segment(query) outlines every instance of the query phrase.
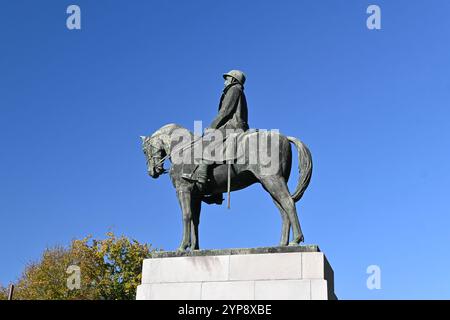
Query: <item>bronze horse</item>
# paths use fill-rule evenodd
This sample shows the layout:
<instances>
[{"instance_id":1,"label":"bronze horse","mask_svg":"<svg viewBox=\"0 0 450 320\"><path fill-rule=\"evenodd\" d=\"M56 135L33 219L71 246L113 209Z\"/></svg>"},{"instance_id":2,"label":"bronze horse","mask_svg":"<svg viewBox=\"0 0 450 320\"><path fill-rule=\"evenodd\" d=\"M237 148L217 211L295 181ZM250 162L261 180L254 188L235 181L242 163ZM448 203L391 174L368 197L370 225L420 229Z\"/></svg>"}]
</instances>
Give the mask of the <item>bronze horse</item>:
<instances>
[{"instance_id":1,"label":"bronze horse","mask_svg":"<svg viewBox=\"0 0 450 320\"><path fill-rule=\"evenodd\" d=\"M278 140L279 150L277 166L269 175L260 163L251 163L247 154L244 160L231 165L230 186L231 191L236 191L247 187L257 182L261 183L264 189L270 194L282 217L282 228L280 246L297 245L305 240L300 225L296 209L295 202L300 200L309 184L312 172L312 161L311 154L307 147L298 139L271 132L267 133ZM227 191L228 165L224 163L215 165L209 174L209 179L206 191L200 192L193 183L182 178L183 170L192 165L192 171L196 164L184 164L171 162L170 177L175 188L182 212L183 228L183 237L178 250L183 251L188 249L199 250L199 230L198 230L202 200L211 195L220 195ZM194 135L186 129L176 124L167 124L148 137L141 137L144 154L146 155L148 173L152 178L157 178L166 171L163 166L164 160L168 158L173 158L175 152L180 152L178 146L174 146L174 132L183 131L194 140ZM299 161L299 178L297 186L292 196L287 186L292 164L291 142L297 148ZM293 238L289 244L290 230L292 226ZM248 135L259 134L256 132L249 132Z\"/></svg>"}]
</instances>

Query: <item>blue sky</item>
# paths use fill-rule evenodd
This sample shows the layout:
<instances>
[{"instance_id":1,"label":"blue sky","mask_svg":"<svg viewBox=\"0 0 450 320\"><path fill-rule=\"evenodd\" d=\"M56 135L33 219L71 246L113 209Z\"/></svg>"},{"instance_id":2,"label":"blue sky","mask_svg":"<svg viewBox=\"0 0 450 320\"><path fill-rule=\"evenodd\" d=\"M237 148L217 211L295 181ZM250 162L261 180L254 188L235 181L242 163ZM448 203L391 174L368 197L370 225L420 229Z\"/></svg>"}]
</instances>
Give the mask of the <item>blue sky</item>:
<instances>
[{"instance_id":1,"label":"blue sky","mask_svg":"<svg viewBox=\"0 0 450 320\"><path fill-rule=\"evenodd\" d=\"M101 238L109 229L168 250L176 249L181 239L181 213L168 175L155 180L147 176L139 136L150 134L164 124L175 122L192 129L194 119L209 122L214 118L223 84L222 73L238 67L247 73L246 93L249 106L249 123L252 128L279 129L283 133L298 137L310 147L315 166L310 186L297 207L307 243L320 245L334 269L336 292L341 299L383 299L450 298L450 211L448 202L450 186L450 109L450 35L449 2L445 0L423 1L221 1L36 1L2 0L0 15L0 218L0 283L5 285L17 278L28 261L38 258L45 248L91 234ZM200 229L201 248L272 246L278 244L281 227L280 215L269 197L258 184L232 195L231 211L224 206L203 206ZM66 28L66 7L75 2L82 10L82 30L71 31ZM382 30L373 31L366 29L366 9L372 3L382 7ZM375 264L381 267L381 290L366 289L366 267ZM293 170L289 185L292 191L298 174Z\"/></svg>"}]
</instances>

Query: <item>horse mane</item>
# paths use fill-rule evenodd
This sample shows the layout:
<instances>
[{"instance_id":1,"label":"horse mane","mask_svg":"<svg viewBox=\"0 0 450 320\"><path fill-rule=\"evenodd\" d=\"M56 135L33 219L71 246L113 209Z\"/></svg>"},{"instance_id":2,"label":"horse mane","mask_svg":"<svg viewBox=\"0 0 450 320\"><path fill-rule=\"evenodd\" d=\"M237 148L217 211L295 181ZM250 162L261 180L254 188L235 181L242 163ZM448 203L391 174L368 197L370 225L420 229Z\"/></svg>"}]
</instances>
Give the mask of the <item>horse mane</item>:
<instances>
[{"instance_id":1,"label":"horse mane","mask_svg":"<svg viewBox=\"0 0 450 320\"><path fill-rule=\"evenodd\" d=\"M169 135L175 130L180 129L184 129L182 126L174 123L170 123L163 126L153 133L150 137L152 138L159 135L165 134Z\"/></svg>"},{"instance_id":2,"label":"horse mane","mask_svg":"<svg viewBox=\"0 0 450 320\"><path fill-rule=\"evenodd\" d=\"M156 138L160 139L169 149L171 145L171 137L172 133L176 130L185 130L189 134L192 136L192 133L187 129L180 125L174 123L170 123L163 126L152 134L149 138L151 139Z\"/></svg>"}]
</instances>

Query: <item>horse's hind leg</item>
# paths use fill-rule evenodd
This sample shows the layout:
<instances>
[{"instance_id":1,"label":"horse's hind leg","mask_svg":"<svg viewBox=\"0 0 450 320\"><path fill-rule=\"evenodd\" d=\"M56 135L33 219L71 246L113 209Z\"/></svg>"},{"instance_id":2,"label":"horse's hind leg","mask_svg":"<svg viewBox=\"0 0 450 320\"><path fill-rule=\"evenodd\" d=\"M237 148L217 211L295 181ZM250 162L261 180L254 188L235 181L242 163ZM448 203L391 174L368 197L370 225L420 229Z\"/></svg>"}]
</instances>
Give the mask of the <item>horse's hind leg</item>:
<instances>
[{"instance_id":1,"label":"horse's hind leg","mask_svg":"<svg viewBox=\"0 0 450 320\"><path fill-rule=\"evenodd\" d=\"M275 198L272 197L273 199L274 204L276 205L280 212L282 219L282 230L281 235L280 246L287 246L289 241L290 227L290 222L287 214Z\"/></svg>"},{"instance_id":2,"label":"horse's hind leg","mask_svg":"<svg viewBox=\"0 0 450 320\"><path fill-rule=\"evenodd\" d=\"M305 240L302 232L298 218L296 209L295 204L290 194L285 181L283 177L277 176L268 176L266 177L260 177L260 180L265 189L270 193L273 198L282 208L287 215L293 231L293 239L288 245L296 245Z\"/></svg>"}]
</instances>

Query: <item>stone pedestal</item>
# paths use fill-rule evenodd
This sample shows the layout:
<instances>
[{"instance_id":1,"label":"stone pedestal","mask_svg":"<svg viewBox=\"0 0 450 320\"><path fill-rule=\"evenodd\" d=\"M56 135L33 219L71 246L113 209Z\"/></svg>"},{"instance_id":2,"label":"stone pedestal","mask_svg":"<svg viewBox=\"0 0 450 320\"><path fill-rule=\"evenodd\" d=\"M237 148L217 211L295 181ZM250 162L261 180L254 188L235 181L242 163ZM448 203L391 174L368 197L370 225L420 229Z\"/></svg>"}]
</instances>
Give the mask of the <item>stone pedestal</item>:
<instances>
[{"instance_id":1,"label":"stone pedestal","mask_svg":"<svg viewBox=\"0 0 450 320\"><path fill-rule=\"evenodd\" d=\"M142 283L137 290L137 300L215 300L219 299L262 300L286 299L293 300L318 300L335 299L333 271L324 254L314 244L308 246L213 250L202 250L184 253L174 252L158 252L153 254L152 258L144 260L142 278Z\"/></svg>"}]
</instances>

